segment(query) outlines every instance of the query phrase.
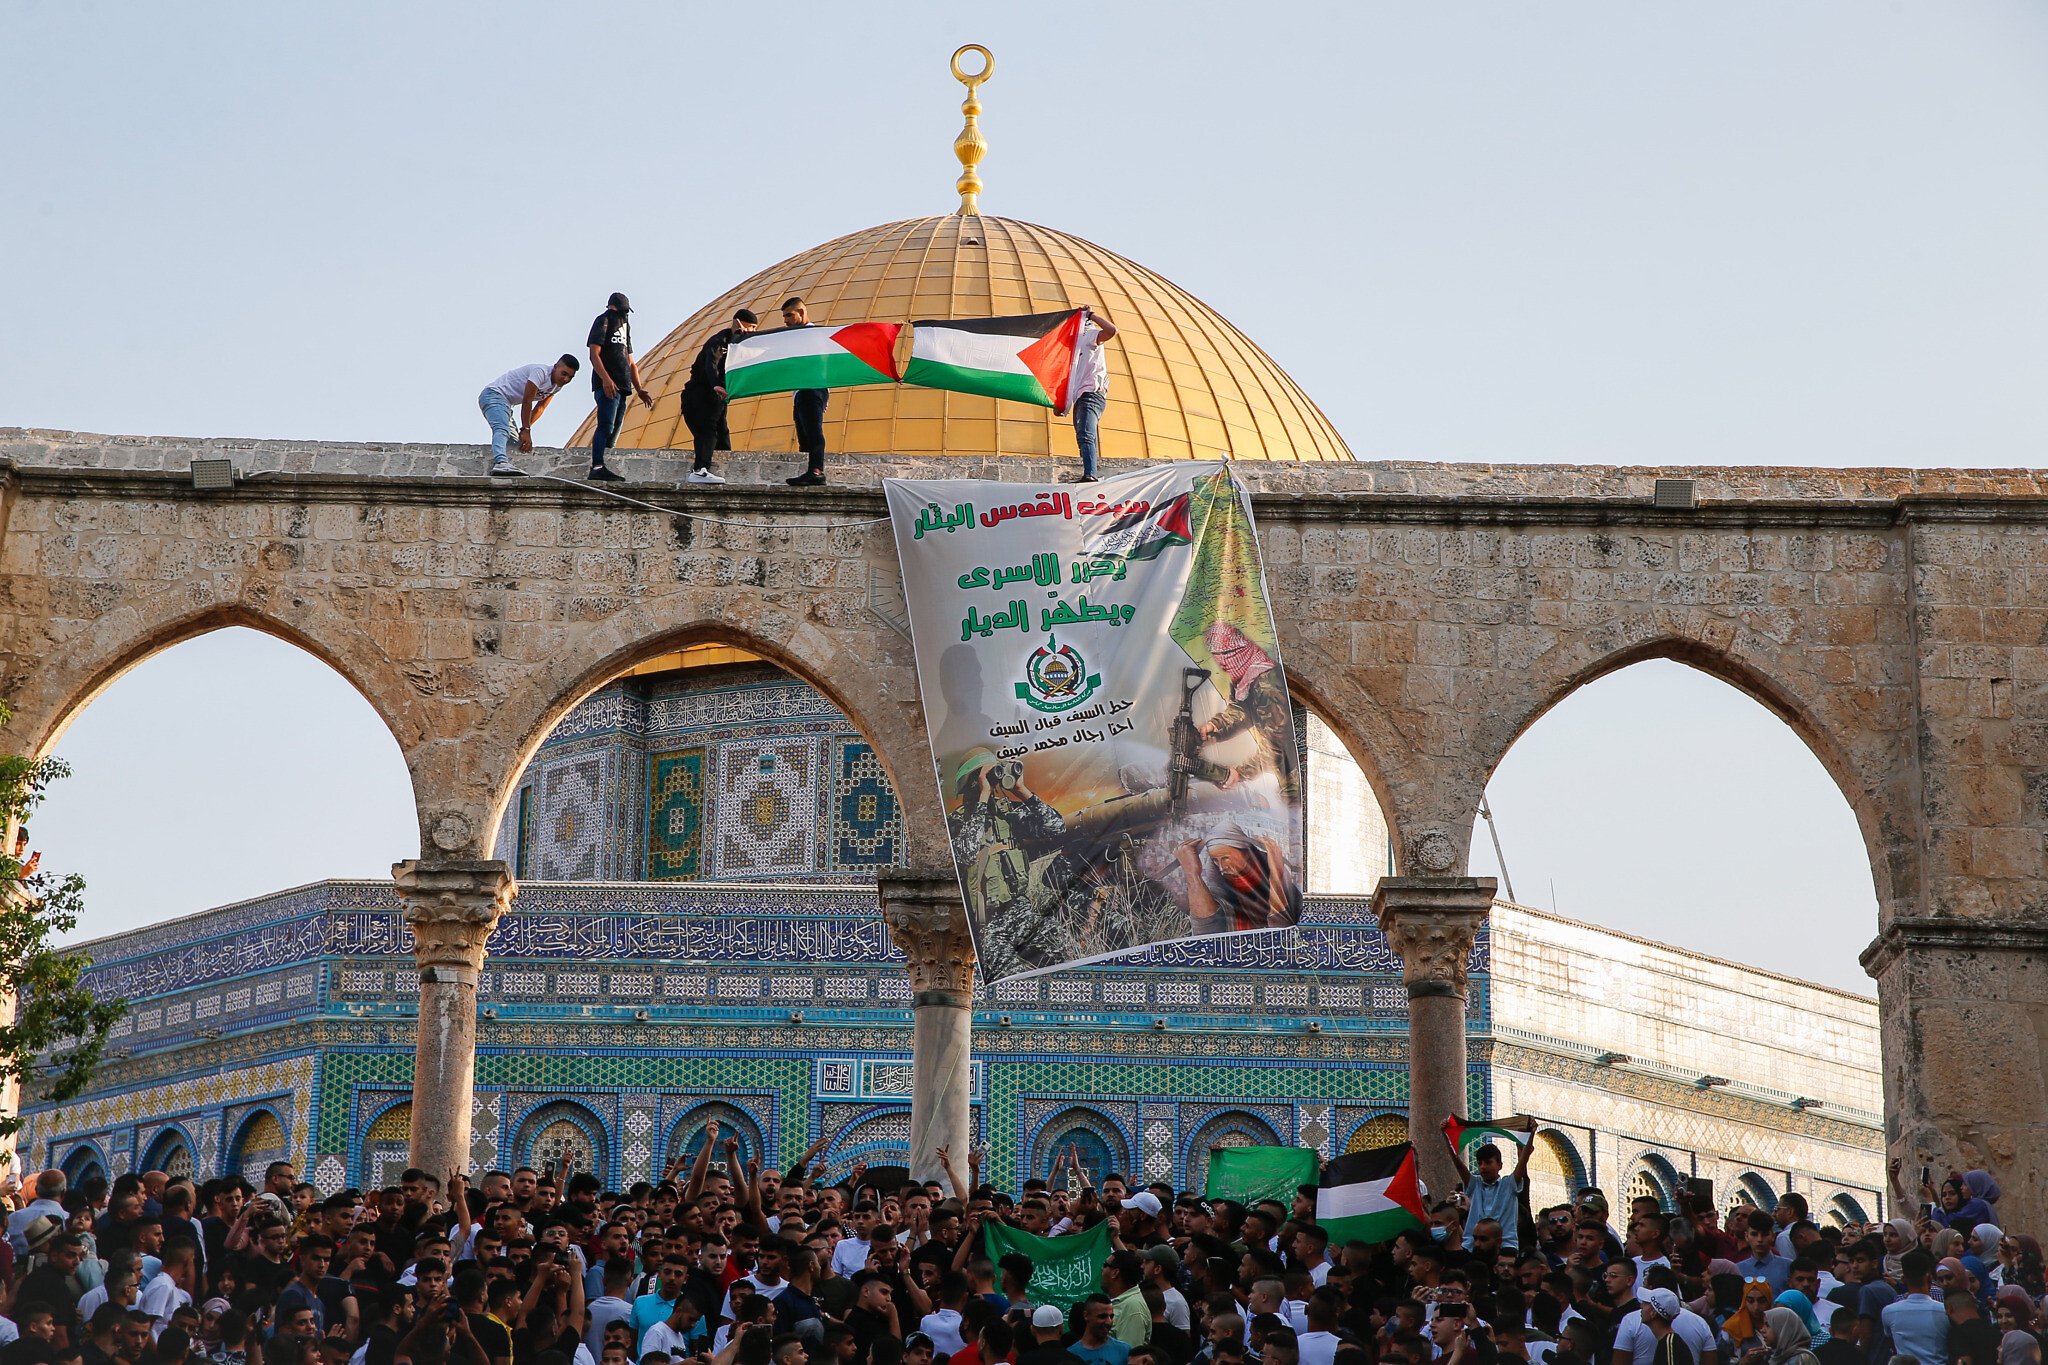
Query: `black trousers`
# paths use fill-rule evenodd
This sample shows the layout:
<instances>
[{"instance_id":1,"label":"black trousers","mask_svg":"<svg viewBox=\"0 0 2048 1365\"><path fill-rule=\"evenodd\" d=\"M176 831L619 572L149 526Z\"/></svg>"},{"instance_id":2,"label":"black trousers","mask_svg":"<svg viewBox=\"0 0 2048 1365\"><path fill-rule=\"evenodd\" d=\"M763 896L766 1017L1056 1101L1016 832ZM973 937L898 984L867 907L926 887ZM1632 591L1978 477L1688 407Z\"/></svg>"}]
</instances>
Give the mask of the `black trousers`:
<instances>
[{"instance_id":1,"label":"black trousers","mask_svg":"<svg viewBox=\"0 0 2048 1365\"><path fill-rule=\"evenodd\" d=\"M810 469L822 470L825 454L824 416L829 402L830 391L822 389L796 391L793 396L793 416L798 448L808 457Z\"/></svg>"},{"instance_id":2,"label":"black trousers","mask_svg":"<svg viewBox=\"0 0 2048 1365\"><path fill-rule=\"evenodd\" d=\"M708 390L686 385L682 397L682 412L685 422L692 434L694 445L694 468L710 469L714 450L731 450L731 439L726 419L726 402Z\"/></svg>"}]
</instances>

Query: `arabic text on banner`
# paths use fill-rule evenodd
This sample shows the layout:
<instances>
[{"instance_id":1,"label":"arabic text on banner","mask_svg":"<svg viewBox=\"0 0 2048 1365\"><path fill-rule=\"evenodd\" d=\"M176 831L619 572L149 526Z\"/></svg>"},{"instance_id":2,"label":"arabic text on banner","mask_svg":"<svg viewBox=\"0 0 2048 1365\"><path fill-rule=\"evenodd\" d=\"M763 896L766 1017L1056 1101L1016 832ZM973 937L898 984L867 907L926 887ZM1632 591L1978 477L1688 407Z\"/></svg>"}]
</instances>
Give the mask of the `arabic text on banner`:
<instances>
[{"instance_id":1,"label":"arabic text on banner","mask_svg":"<svg viewBox=\"0 0 2048 1365\"><path fill-rule=\"evenodd\" d=\"M887 480L885 489L902 566L924 707L955 858L984 979L998 980L1191 936L1285 927L1297 922L1301 898L1301 784L1291 711L1247 496L1224 464L1186 462L1084 484L1048 488L990 480Z\"/></svg>"}]
</instances>

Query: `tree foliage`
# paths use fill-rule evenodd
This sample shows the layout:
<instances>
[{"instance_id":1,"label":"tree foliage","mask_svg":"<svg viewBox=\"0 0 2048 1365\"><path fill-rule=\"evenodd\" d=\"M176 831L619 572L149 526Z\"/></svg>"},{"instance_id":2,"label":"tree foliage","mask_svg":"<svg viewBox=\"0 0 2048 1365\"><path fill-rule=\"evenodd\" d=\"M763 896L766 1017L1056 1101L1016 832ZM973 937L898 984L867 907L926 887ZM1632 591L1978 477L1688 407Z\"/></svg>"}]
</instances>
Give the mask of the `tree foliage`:
<instances>
[{"instance_id":1,"label":"tree foliage","mask_svg":"<svg viewBox=\"0 0 2048 1365\"><path fill-rule=\"evenodd\" d=\"M40 868L40 855L27 856L26 840L0 849L0 1006L10 997L16 1004L11 1021L0 1007L0 1080L18 1079L45 1102L61 1102L79 1095L90 1083L104 1055L110 1028L125 1012L125 1001L97 999L82 982L92 960L80 951L57 948L52 941L76 928L83 906L84 880L75 873L60 876ZM43 799L52 783L69 774L61 759L0 755L0 827L22 824ZM19 1113L0 1113L0 1136L20 1129ZM0 702L0 726L12 713Z\"/></svg>"}]
</instances>

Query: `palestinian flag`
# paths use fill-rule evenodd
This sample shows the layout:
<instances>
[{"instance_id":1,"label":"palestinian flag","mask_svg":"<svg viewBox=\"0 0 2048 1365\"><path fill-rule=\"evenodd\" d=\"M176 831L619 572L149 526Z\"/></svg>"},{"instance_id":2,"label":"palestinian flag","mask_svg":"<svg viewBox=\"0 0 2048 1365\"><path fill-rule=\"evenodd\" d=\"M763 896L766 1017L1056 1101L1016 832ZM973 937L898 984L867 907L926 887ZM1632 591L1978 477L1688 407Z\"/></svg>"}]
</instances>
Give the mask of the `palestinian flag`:
<instances>
[{"instance_id":1,"label":"palestinian flag","mask_svg":"<svg viewBox=\"0 0 2048 1365\"><path fill-rule=\"evenodd\" d=\"M1190 544L1193 537L1189 519L1190 495L1183 493L1157 508L1142 505L1115 518L1085 542L1086 553L1098 556L1111 555L1138 562L1151 560L1168 548Z\"/></svg>"},{"instance_id":2,"label":"palestinian flag","mask_svg":"<svg viewBox=\"0 0 2048 1365\"><path fill-rule=\"evenodd\" d=\"M901 323L862 322L838 327L819 325L758 331L732 341L726 353L726 386L728 398L807 389L827 389L896 382L900 379L893 355Z\"/></svg>"},{"instance_id":3,"label":"palestinian flag","mask_svg":"<svg viewBox=\"0 0 2048 1365\"><path fill-rule=\"evenodd\" d=\"M903 377L906 382L932 388L984 395L1055 408L1064 406L1081 331L1082 311L959 320L914 321L911 357Z\"/></svg>"},{"instance_id":4,"label":"palestinian flag","mask_svg":"<svg viewBox=\"0 0 2048 1365\"><path fill-rule=\"evenodd\" d=\"M1490 1142L1499 1147L1509 1143L1527 1147L1533 1142L1535 1127L1532 1120L1518 1116L1507 1119L1467 1123L1453 1115L1444 1121L1442 1130L1461 1158L1469 1163L1472 1149Z\"/></svg>"},{"instance_id":5,"label":"palestinian flag","mask_svg":"<svg viewBox=\"0 0 2048 1365\"><path fill-rule=\"evenodd\" d=\"M1337 1156L1323 1166L1315 1213L1316 1222L1329 1232L1332 1245L1341 1246L1353 1241L1376 1243L1389 1241L1409 1227L1427 1227L1427 1217L1418 1182L1416 1157L1411 1143Z\"/></svg>"}]
</instances>

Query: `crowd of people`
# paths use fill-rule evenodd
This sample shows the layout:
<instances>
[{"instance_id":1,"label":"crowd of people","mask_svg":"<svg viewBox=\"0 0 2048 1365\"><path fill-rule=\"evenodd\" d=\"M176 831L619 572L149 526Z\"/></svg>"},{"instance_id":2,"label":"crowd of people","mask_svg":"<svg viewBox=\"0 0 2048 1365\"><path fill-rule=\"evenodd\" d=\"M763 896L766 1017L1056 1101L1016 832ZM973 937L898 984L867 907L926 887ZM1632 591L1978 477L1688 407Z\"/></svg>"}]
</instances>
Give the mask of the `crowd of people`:
<instances>
[{"instance_id":1,"label":"crowd of people","mask_svg":"<svg viewBox=\"0 0 2048 1365\"><path fill-rule=\"evenodd\" d=\"M595 410L589 479L600 483L626 481L607 461L632 400L652 408L655 401L641 378L631 332L631 302L626 294L614 291L590 328L586 340ZM680 397L682 419L691 434L694 458L686 482L708 486L727 482L713 467L715 453L732 449L727 417L726 362L730 345L760 328L756 312L740 307L729 322L699 345ZM566 352L554 362L518 366L495 379L479 393L478 404L492 432L490 475L515 478L524 474L511 459L514 451L531 453L533 427L555 397L582 371L582 358ZM1072 410L1083 483L1098 480L1099 433L1109 388L1108 362L1100 344L1117 336L1116 326L1092 310L1085 310ZM785 482L794 487L825 485L826 436L824 423L831 393L822 387L792 393L792 422L797 448L806 456L806 469ZM782 327L813 326L805 299L792 295L780 304Z\"/></svg>"},{"instance_id":2,"label":"crowd of people","mask_svg":"<svg viewBox=\"0 0 2048 1365\"><path fill-rule=\"evenodd\" d=\"M1531 1208L1523 1169L1489 1144L1474 1153L1467 1183L1387 1243L1335 1242L1316 1218L1317 1189L1242 1204L1091 1173L1071 1153L1014 1192L983 1183L978 1155L941 1153L946 1179L919 1183L856 1165L839 1177L816 1165L818 1146L784 1172L747 1160L713 1127L687 1166L621 1192L576 1169L494 1171L477 1178L408 1169L395 1187L321 1195L287 1162L272 1163L256 1190L239 1174L197 1182L152 1171L68 1186L61 1172L42 1172L14 1191L0 1254L2 1365L1197 1365L2041 1365L2043 1262L2039 1243L1995 1226L1998 1189L1982 1171L1959 1174L1928 1196L1921 1215L1866 1227L1818 1227L1798 1194L1721 1219L1689 1190L1675 1213L1644 1197L1617 1211L1597 1188L1553 1207ZM1058 1242L1107 1224L1095 1292L1068 1282L1057 1302L1033 1283L1054 1252L988 1254L992 1223Z\"/></svg>"}]
</instances>

